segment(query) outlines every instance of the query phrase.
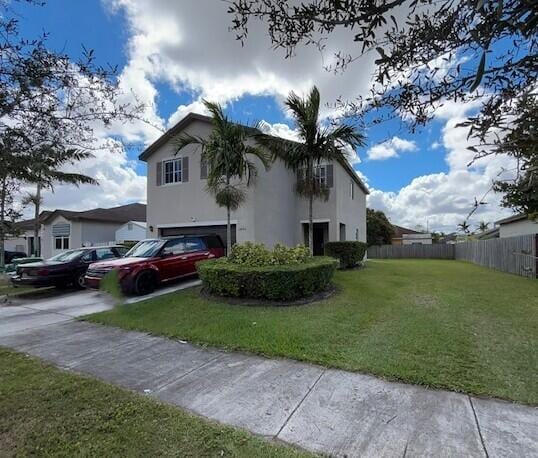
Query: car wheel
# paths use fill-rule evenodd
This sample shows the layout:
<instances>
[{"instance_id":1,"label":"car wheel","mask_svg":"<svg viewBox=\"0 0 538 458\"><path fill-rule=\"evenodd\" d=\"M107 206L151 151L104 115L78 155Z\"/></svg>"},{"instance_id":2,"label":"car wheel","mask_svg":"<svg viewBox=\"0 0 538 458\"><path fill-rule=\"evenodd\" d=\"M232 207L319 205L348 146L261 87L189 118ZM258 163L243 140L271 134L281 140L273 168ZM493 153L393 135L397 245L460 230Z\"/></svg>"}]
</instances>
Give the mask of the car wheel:
<instances>
[{"instance_id":1,"label":"car wheel","mask_svg":"<svg viewBox=\"0 0 538 458\"><path fill-rule=\"evenodd\" d=\"M76 276L73 282L74 286L78 289L84 289L85 287L85 272L82 272Z\"/></svg>"},{"instance_id":2,"label":"car wheel","mask_svg":"<svg viewBox=\"0 0 538 458\"><path fill-rule=\"evenodd\" d=\"M136 295L143 295L148 294L154 291L155 287L155 279L153 273L149 272L141 272L136 278L134 284L134 291Z\"/></svg>"}]
</instances>

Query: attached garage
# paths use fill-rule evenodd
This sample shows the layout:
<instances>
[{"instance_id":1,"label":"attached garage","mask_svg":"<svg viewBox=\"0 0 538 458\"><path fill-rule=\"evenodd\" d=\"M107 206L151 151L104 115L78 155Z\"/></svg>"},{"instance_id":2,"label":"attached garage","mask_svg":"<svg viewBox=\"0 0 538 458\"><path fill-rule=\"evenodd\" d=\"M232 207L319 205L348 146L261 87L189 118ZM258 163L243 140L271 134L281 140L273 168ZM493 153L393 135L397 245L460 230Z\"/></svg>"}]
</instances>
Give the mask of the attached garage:
<instances>
[{"instance_id":1,"label":"attached garage","mask_svg":"<svg viewBox=\"0 0 538 458\"><path fill-rule=\"evenodd\" d=\"M226 238L227 229L226 225L209 225L205 226L195 226L181 227L159 228L159 237L169 237L181 235L192 235L215 234L220 236L225 246L226 244L227 236ZM231 231L232 245L236 243L236 224L231 224Z\"/></svg>"}]
</instances>

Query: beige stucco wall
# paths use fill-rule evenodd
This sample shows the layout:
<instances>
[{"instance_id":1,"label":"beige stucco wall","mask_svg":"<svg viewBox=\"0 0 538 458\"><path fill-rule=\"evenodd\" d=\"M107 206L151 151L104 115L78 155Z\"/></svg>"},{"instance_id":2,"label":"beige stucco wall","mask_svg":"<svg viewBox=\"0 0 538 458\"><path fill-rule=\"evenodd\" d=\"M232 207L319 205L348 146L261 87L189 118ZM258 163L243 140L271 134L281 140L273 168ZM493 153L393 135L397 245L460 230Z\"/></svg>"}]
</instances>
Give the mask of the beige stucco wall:
<instances>
[{"instance_id":1,"label":"beige stucco wall","mask_svg":"<svg viewBox=\"0 0 538 458\"><path fill-rule=\"evenodd\" d=\"M501 238L518 236L522 235L533 234L538 234L538 222L531 220L527 219L505 224L501 224L499 234Z\"/></svg>"},{"instance_id":2,"label":"beige stucco wall","mask_svg":"<svg viewBox=\"0 0 538 458\"><path fill-rule=\"evenodd\" d=\"M158 228L178 225L213 222L219 224L226 220L226 210L217 206L213 197L205 190L206 180L200 180L200 148L196 146L186 146L177 157L189 156L189 181L185 183L179 183L157 186L156 181L156 163L174 157L174 141L169 141L148 159L147 208L147 217L148 237L158 237ZM232 221L237 221L237 238L239 242L254 239L253 213L252 209L253 201L250 188L247 194L246 202L231 216ZM198 136L208 136L212 126L199 121L194 121L183 132ZM151 225L154 232L149 231Z\"/></svg>"},{"instance_id":3,"label":"beige stucco wall","mask_svg":"<svg viewBox=\"0 0 538 458\"><path fill-rule=\"evenodd\" d=\"M98 221L83 221L80 222L81 228L81 246L93 246L107 244L115 244L116 231L123 225L120 223L110 223ZM80 248L78 246L72 248Z\"/></svg>"},{"instance_id":4,"label":"beige stucco wall","mask_svg":"<svg viewBox=\"0 0 538 458\"><path fill-rule=\"evenodd\" d=\"M58 216L51 221L47 221L47 224L42 225L41 238L41 254L43 258L47 259L65 250L56 250L55 247L52 234L52 226L56 224L70 224L70 236L69 245L70 249L81 247L81 234L82 230L80 222L70 221L61 216Z\"/></svg>"},{"instance_id":5,"label":"beige stucco wall","mask_svg":"<svg viewBox=\"0 0 538 458\"><path fill-rule=\"evenodd\" d=\"M247 200L231 217L237 228L237 242L243 242L248 240L262 242L269 246L280 243L292 246L304 242L301 222L308 219L308 201L295 194L295 174L286 168L282 162L276 161L268 171L264 171L261 164L257 161L258 177L247 190ZM178 157L189 156L189 179L187 183L156 186L156 163L174 157L174 141L170 140L150 156L147 162L148 169L147 198L147 219L148 237L157 237L159 228L192 225L225 224L226 211L216 205L213 197L205 190L206 180L200 180L200 148L195 146L188 146L179 153ZM329 221L329 240L339 240L339 222L346 224L346 240L355 240L355 230L359 228L359 240L366 241L366 195L355 182L355 196L353 200L349 197L349 184L351 177L340 164L334 164L334 186L331 190L328 201L314 201L314 220ZM193 135L206 137L210 133L211 125L202 121L195 120L187 126L183 132Z\"/></svg>"},{"instance_id":6,"label":"beige stucco wall","mask_svg":"<svg viewBox=\"0 0 538 458\"><path fill-rule=\"evenodd\" d=\"M334 165L334 183L337 205L336 209L335 228L336 234L335 238L330 240L339 240L339 223L345 224L345 240L357 240L357 231L359 241L366 242L366 195L358 185L352 179L342 165L338 163ZM353 183L354 194L352 199L350 193L350 184Z\"/></svg>"}]
</instances>

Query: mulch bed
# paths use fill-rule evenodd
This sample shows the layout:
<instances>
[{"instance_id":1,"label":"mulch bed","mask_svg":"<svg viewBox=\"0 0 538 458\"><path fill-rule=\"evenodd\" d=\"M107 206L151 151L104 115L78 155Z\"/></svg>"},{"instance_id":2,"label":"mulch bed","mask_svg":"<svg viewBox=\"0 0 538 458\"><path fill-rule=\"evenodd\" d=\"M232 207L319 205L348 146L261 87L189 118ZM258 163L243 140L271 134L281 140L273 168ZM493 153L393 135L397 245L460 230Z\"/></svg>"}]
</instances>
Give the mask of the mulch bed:
<instances>
[{"instance_id":1,"label":"mulch bed","mask_svg":"<svg viewBox=\"0 0 538 458\"><path fill-rule=\"evenodd\" d=\"M259 307L264 306L285 307L306 305L316 303L330 298L339 293L339 288L332 284L326 291L319 292L311 296L293 301L278 301L265 299L245 298L240 298L214 295L208 292L206 288L201 288L200 292L200 296L205 299L235 305Z\"/></svg>"}]
</instances>

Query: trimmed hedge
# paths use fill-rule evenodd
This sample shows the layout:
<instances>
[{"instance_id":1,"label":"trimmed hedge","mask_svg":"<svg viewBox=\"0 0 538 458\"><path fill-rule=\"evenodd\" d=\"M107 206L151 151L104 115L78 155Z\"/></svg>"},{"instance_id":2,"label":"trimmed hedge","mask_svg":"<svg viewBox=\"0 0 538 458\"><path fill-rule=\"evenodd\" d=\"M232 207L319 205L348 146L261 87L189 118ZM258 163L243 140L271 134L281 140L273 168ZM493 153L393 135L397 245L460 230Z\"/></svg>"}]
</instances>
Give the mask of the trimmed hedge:
<instances>
[{"instance_id":1,"label":"trimmed hedge","mask_svg":"<svg viewBox=\"0 0 538 458\"><path fill-rule=\"evenodd\" d=\"M354 267L363 260L367 249L367 244L359 241L340 241L338 242L329 242L325 243L325 255L338 259L340 263L340 268L349 268Z\"/></svg>"},{"instance_id":2,"label":"trimmed hedge","mask_svg":"<svg viewBox=\"0 0 538 458\"><path fill-rule=\"evenodd\" d=\"M203 284L210 293L223 296L272 300L273 301L288 301L303 298L325 290L328 288L336 268L336 263L333 258L323 257L318 257L301 264L255 267L251 267L233 264L225 258L204 261L197 264L197 269Z\"/></svg>"}]
</instances>

